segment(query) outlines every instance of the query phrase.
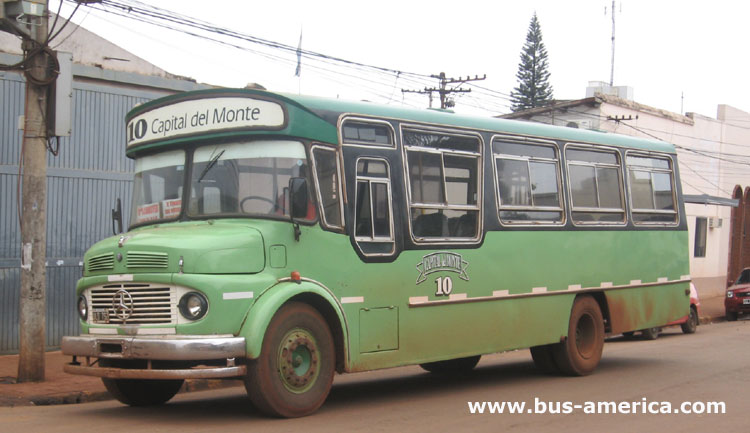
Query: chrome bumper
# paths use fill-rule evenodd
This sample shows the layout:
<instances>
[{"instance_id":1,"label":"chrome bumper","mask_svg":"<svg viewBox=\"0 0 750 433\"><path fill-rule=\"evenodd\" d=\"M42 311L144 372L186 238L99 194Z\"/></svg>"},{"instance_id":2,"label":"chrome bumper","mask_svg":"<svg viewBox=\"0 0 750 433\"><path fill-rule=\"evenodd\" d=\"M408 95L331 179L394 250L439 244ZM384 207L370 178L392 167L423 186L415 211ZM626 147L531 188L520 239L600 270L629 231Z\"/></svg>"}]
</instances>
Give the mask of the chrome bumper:
<instances>
[{"instance_id":1,"label":"chrome bumper","mask_svg":"<svg viewBox=\"0 0 750 433\"><path fill-rule=\"evenodd\" d=\"M119 336L82 335L62 337L62 353L73 357L73 362L64 366L64 371L74 374L111 378L134 379L202 379L244 376L247 368L243 365L235 365L234 359L246 357L245 339L241 337L225 336ZM150 360L175 361L206 361L227 359L226 367L209 368L163 369L152 369ZM98 366L96 360L92 362L90 358L149 360L147 369L132 369ZM76 357L85 357L87 362L83 366Z\"/></svg>"}]
</instances>

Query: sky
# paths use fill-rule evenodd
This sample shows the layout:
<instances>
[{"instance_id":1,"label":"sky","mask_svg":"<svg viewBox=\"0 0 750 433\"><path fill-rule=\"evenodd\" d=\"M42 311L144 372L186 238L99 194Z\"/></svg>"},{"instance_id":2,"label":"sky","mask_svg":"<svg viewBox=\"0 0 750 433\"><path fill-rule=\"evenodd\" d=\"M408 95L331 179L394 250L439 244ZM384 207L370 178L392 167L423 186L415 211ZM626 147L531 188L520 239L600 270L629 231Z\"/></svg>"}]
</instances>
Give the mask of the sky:
<instances>
[{"instance_id":1,"label":"sky","mask_svg":"<svg viewBox=\"0 0 750 433\"><path fill-rule=\"evenodd\" d=\"M549 59L550 80L556 99L584 99L588 81L609 81L612 55L612 0L434 1L379 0L375 2L324 0L309 1L173 0L141 0L145 3L248 35L297 47L302 34L302 48L355 62L404 72L380 73L335 63L302 58L300 77L295 77L296 55L234 39L221 39L245 48L239 49L128 19L81 5L71 20L171 73L191 77L201 82L230 87L244 87L248 83L258 83L272 91L298 93L421 107L429 105L427 95L403 93L401 89L418 90L438 85L429 75L445 72L448 77L485 76L486 80L474 82L472 93L457 94L455 111L483 115L495 115L510 112L509 94L518 83L515 77L532 14L537 13ZM716 118L717 104L726 104L750 112L750 85L738 82L747 76L750 63L744 47L750 39L750 3L725 0L702 2L687 0L625 0L616 2L614 86L632 86L636 102L678 113L693 112ZM73 12L74 4L65 0L60 14L66 18ZM50 0L50 10L56 11L60 1ZM406 73L422 74L418 78Z\"/></svg>"}]
</instances>

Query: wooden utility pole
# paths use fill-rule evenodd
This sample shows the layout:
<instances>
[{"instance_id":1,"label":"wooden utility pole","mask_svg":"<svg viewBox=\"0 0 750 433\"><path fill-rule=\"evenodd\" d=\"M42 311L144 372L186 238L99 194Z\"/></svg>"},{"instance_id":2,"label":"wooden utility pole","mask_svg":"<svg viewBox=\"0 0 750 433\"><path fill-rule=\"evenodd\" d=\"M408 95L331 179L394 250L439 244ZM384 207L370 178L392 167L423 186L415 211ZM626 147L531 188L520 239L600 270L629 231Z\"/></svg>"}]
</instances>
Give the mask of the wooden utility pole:
<instances>
[{"instance_id":1,"label":"wooden utility pole","mask_svg":"<svg viewBox=\"0 0 750 433\"><path fill-rule=\"evenodd\" d=\"M445 72L442 72L438 75L431 75L431 77L439 80L439 88L426 88L423 90L412 90L402 89L402 93L413 93L428 94L430 98L430 108L432 108L432 93L436 91L439 95L441 103L441 110L455 106L455 101L448 99L448 95L452 93L466 93L471 92L471 89L461 89L459 86L469 81L475 81L487 79L485 74L482 78L476 76L473 78L468 76L465 78L446 78ZM451 89L446 88L448 84L457 84L457 86Z\"/></svg>"},{"instance_id":2,"label":"wooden utility pole","mask_svg":"<svg viewBox=\"0 0 750 433\"><path fill-rule=\"evenodd\" d=\"M21 283L19 307L19 339L20 345L17 382L44 381L45 375L46 280L46 183L47 133L46 116L49 84L51 71L49 70L50 52L40 49L46 45L48 34L48 9L45 1L43 14L38 20L38 25L30 26L31 37L23 41L26 68L26 85L24 127L22 150L22 210L21 233L22 248L21 255Z\"/></svg>"}]
</instances>

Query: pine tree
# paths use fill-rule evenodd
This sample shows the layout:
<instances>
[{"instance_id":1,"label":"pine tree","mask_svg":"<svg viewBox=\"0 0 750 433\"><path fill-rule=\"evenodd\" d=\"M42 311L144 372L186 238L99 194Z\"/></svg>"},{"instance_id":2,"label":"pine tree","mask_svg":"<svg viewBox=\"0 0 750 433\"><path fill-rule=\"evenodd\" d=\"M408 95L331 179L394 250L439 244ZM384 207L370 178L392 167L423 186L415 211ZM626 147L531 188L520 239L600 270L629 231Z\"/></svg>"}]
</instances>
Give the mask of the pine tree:
<instances>
[{"instance_id":1,"label":"pine tree","mask_svg":"<svg viewBox=\"0 0 750 433\"><path fill-rule=\"evenodd\" d=\"M540 25L535 12L530 23L525 43L521 51L519 67L516 75L519 84L511 93L511 108L513 112L546 105L553 100L553 91L549 81L548 61L546 48L542 40L542 35Z\"/></svg>"}]
</instances>

